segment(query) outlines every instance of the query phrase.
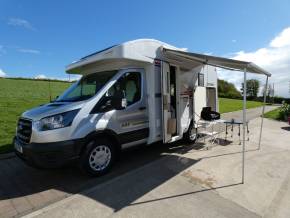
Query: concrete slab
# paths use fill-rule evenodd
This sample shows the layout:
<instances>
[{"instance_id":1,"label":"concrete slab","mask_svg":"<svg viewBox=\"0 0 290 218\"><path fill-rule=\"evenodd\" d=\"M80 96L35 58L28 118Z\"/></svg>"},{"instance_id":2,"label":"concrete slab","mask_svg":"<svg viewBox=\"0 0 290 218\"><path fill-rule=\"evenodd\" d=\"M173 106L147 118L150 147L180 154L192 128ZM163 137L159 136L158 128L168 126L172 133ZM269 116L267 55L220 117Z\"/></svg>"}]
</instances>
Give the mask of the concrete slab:
<instances>
[{"instance_id":1,"label":"concrete slab","mask_svg":"<svg viewBox=\"0 0 290 218\"><path fill-rule=\"evenodd\" d=\"M27 217L122 217L252 217L290 217L290 133L286 123L272 121L266 119L261 150L257 150L257 145L260 119L255 119L250 124L250 140L246 146L246 157L245 184L241 184L241 170L242 146L235 144L231 144L227 146L216 146L208 150L198 150L196 146L185 146L177 152L164 153L164 157L142 167L108 181L89 190L72 196L26 216ZM199 148L204 147L200 144Z\"/></svg>"},{"instance_id":2,"label":"concrete slab","mask_svg":"<svg viewBox=\"0 0 290 218\"><path fill-rule=\"evenodd\" d=\"M197 160L182 157L174 155L170 155L118 178L88 191L88 192L76 195L63 201L50 206L43 210L25 217L105 217L113 215L117 217L188 217L198 212L199 217L245 217L257 217L255 214L240 206L218 195L213 191L209 191L200 185L198 181L193 180L181 172L197 163Z\"/></svg>"},{"instance_id":3,"label":"concrete slab","mask_svg":"<svg viewBox=\"0 0 290 218\"><path fill-rule=\"evenodd\" d=\"M286 124L285 123L272 121L265 119L265 125L262 143L261 150L257 150L258 146L260 119L255 119L250 124L250 141L246 143L246 151L245 184L241 186L230 187L225 189L217 189L217 192L222 196L233 201L242 206L264 217L270 211L273 212L273 208L269 211L269 208L273 203L278 194L282 199L284 194L279 193L280 189L289 185L290 181L289 173L290 173L290 143L290 132L282 129ZM190 174L196 177L202 177L206 179L210 178L213 182L212 187L218 187L234 183L241 181L241 174L242 146L235 145L213 148L210 152L192 153L188 153L183 156L188 157L195 158L199 157L206 161L197 163L194 168L190 168ZM290 207L285 203L284 207L289 209L286 217L290 217Z\"/></svg>"},{"instance_id":4,"label":"concrete slab","mask_svg":"<svg viewBox=\"0 0 290 218\"><path fill-rule=\"evenodd\" d=\"M72 167L54 170L39 170L29 167L13 155L0 155L0 178L7 178L0 180L0 217L8 217L19 216L27 214L72 195L110 180L125 173L157 160L167 153L180 152L185 148L181 145L174 147L176 145L167 145L165 146L160 143L153 146L145 146L136 148L136 149L123 152L121 161L116 164L113 171L106 175L100 178L89 178L81 174L76 168ZM247 110L249 120L250 119L260 116L261 108L256 108ZM241 111L228 113L224 114L221 117L228 119L234 118L239 120L241 116ZM267 106L265 111L272 109L272 106ZM22 202L18 204L14 207L14 202ZM189 149L185 149L185 152Z\"/></svg>"}]
</instances>

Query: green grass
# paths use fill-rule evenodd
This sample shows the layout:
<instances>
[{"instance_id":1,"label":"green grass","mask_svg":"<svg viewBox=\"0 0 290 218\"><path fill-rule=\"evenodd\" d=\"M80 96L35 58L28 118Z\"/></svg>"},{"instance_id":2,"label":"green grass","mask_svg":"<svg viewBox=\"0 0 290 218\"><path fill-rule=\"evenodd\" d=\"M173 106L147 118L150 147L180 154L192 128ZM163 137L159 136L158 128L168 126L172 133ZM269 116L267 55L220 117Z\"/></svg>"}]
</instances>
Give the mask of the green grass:
<instances>
[{"instance_id":1,"label":"green grass","mask_svg":"<svg viewBox=\"0 0 290 218\"><path fill-rule=\"evenodd\" d=\"M6 152L11 150L12 148L11 142L15 133L16 124L19 117L26 110L45 103L49 102L49 81L43 81L14 79L10 79L0 78L0 153ZM61 93L71 84L67 82L58 82L54 81L50 82L50 86L52 98L53 99Z\"/></svg>"},{"instance_id":2,"label":"green grass","mask_svg":"<svg viewBox=\"0 0 290 218\"><path fill-rule=\"evenodd\" d=\"M219 111L220 113L224 113L241 110L243 109L243 100L234 99L220 98L219 99ZM262 102L252 101L248 101L247 99L247 106L246 104L247 109L252 108L258 107L263 105L263 103Z\"/></svg>"},{"instance_id":3,"label":"green grass","mask_svg":"<svg viewBox=\"0 0 290 218\"><path fill-rule=\"evenodd\" d=\"M276 108L278 109L275 109L264 114L264 117L267 118L277 120L283 120L283 117L282 119L280 112L279 114L280 108Z\"/></svg>"}]
</instances>

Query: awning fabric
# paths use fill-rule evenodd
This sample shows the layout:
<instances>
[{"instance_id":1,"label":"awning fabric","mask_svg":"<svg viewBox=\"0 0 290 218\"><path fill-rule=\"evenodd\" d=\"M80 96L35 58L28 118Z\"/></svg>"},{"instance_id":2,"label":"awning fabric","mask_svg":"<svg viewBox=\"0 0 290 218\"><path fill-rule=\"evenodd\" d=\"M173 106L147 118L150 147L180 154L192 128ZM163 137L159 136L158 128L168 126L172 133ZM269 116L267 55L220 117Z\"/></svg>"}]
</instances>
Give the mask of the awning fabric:
<instances>
[{"instance_id":1,"label":"awning fabric","mask_svg":"<svg viewBox=\"0 0 290 218\"><path fill-rule=\"evenodd\" d=\"M243 71L246 69L248 73L249 72L257 74L262 74L267 76L270 77L271 75L270 73L251 62L242 61L226 58L213 56L201 54L182 51L178 50L174 50L165 48L163 48L163 54L166 56L173 56L180 57L193 60L193 61L222 68L230 70Z\"/></svg>"}]
</instances>

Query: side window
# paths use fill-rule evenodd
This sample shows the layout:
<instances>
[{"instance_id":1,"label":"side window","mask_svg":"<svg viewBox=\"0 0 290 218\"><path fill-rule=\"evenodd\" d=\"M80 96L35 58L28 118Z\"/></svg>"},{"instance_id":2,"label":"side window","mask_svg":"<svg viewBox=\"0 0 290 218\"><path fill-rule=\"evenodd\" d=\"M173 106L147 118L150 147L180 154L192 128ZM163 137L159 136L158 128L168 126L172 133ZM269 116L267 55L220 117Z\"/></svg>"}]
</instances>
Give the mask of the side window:
<instances>
[{"instance_id":1,"label":"side window","mask_svg":"<svg viewBox=\"0 0 290 218\"><path fill-rule=\"evenodd\" d=\"M134 104L134 103L139 101L141 98L141 74L138 72L130 72L126 73L109 89L106 94L107 97L111 97L114 96L117 91L120 90L125 94L127 102L127 106Z\"/></svg>"},{"instance_id":2,"label":"side window","mask_svg":"<svg viewBox=\"0 0 290 218\"><path fill-rule=\"evenodd\" d=\"M198 75L198 86L204 86L204 74L200 73Z\"/></svg>"},{"instance_id":3,"label":"side window","mask_svg":"<svg viewBox=\"0 0 290 218\"><path fill-rule=\"evenodd\" d=\"M141 99L141 73L139 72L129 72L127 73L126 73L120 78L118 80L105 94L96 105L92 111L91 113L104 112L106 112L114 109L112 102L114 98L116 95L120 95L120 93L124 93L122 95L126 96L127 103L127 107L137 102Z\"/></svg>"},{"instance_id":4,"label":"side window","mask_svg":"<svg viewBox=\"0 0 290 218\"><path fill-rule=\"evenodd\" d=\"M123 82L122 80L123 86L123 90L125 91L125 95L127 100L127 106L131 105L137 102L141 99L141 74L138 72L128 72L130 73L126 73Z\"/></svg>"}]
</instances>

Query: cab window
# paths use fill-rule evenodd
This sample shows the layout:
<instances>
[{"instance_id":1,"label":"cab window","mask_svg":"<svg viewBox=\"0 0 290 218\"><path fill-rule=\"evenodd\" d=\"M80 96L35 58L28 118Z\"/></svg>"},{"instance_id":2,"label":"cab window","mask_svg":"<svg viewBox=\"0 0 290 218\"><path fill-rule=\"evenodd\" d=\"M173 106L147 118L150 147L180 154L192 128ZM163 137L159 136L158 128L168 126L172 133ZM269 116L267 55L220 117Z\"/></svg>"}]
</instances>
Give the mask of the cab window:
<instances>
[{"instance_id":1,"label":"cab window","mask_svg":"<svg viewBox=\"0 0 290 218\"><path fill-rule=\"evenodd\" d=\"M141 99L141 74L138 72L130 72L125 75L124 82L124 89L127 102L127 104L128 106L133 104Z\"/></svg>"},{"instance_id":2,"label":"cab window","mask_svg":"<svg viewBox=\"0 0 290 218\"><path fill-rule=\"evenodd\" d=\"M119 79L108 91L106 94L107 97L111 97L115 95L117 92L121 90L124 94L126 98L127 102L127 106L134 104L134 103L139 101L141 98L141 74L138 72L128 72L120 78Z\"/></svg>"},{"instance_id":3,"label":"cab window","mask_svg":"<svg viewBox=\"0 0 290 218\"><path fill-rule=\"evenodd\" d=\"M141 99L141 73L139 72L129 72L127 73L126 73L120 78L118 80L105 94L95 107L92 112L105 112L114 109L112 105L112 100L114 96L119 94L122 93L122 95L126 97L127 102L127 106L129 106L137 102Z\"/></svg>"},{"instance_id":4,"label":"cab window","mask_svg":"<svg viewBox=\"0 0 290 218\"><path fill-rule=\"evenodd\" d=\"M85 100L90 98L96 94L113 76L118 72L116 71L103 71L105 72L100 72L91 74L87 76L85 76L79 81L74 84L68 89L59 97L55 100L58 102L71 102Z\"/></svg>"}]
</instances>

